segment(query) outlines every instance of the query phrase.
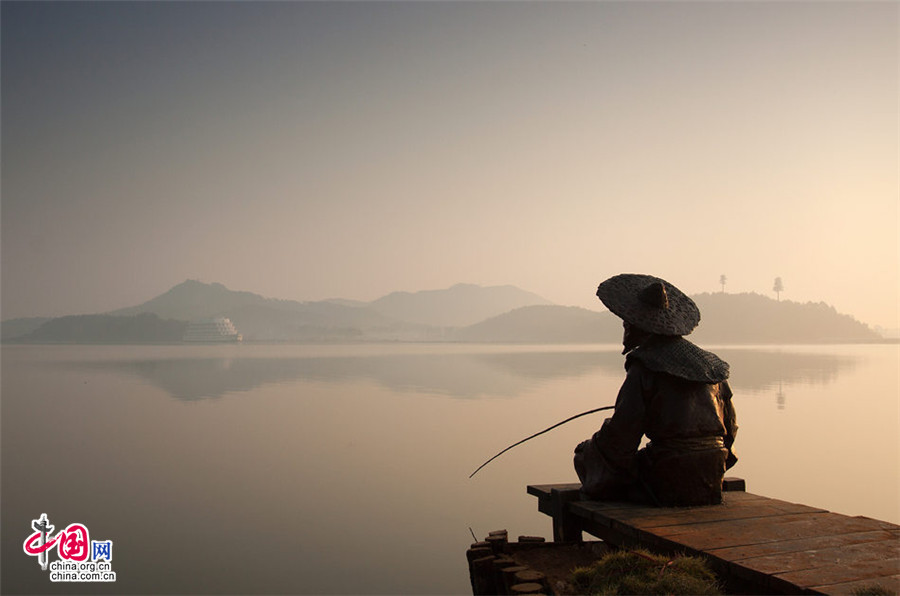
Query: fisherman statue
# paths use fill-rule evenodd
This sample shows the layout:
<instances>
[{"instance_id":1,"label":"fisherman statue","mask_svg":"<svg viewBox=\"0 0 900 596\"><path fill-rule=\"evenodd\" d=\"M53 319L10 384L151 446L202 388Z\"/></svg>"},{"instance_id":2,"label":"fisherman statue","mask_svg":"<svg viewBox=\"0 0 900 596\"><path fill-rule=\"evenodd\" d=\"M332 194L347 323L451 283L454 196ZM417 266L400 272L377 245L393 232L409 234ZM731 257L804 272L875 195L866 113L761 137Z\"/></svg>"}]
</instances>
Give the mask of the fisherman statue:
<instances>
[{"instance_id":1,"label":"fisherman statue","mask_svg":"<svg viewBox=\"0 0 900 596\"><path fill-rule=\"evenodd\" d=\"M684 339L699 323L700 312L693 300L665 280L648 275L622 274L606 280L598 286L597 297L624 322L624 346L626 377L617 396L614 413L589 440L583 442L575 448L574 464L586 499L628 500L664 506L689 506L721 503L723 474L738 461L732 449L737 428L731 390L728 383L729 365L715 355ZM644 434L650 440L646 447L638 449Z\"/></svg>"}]
</instances>

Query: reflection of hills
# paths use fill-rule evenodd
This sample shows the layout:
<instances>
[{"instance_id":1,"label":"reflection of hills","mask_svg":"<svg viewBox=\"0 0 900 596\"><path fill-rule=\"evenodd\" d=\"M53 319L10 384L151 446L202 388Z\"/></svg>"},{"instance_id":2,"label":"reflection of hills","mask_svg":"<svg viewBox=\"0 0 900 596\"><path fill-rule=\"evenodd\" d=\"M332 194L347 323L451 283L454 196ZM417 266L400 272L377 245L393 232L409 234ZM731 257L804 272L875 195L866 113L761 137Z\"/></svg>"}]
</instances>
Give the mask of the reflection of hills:
<instances>
[{"instance_id":1,"label":"reflection of hills","mask_svg":"<svg viewBox=\"0 0 900 596\"><path fill-rule=\"evenodd\" d=\"M835 381L839 375L856 367L857 361L854 357L831 354L801 353L772 350L739 349L722 349L714 351L731 365L731 373L730 384L735 391L764 391L777 387L780 381L784 386L798 384L825 384Z\"/></svg>"},{"instance_id":2,"label":"reflection of hills","mask_svg":"<svg viewBox=\"0 0 900 596\"><path fill-rule=\"evenodd\" d=\"M854 357L829 354L787 352L775 349L723 348L712 350L720 357L729 363L731 372L729 382L735 393L742 391L766 391L781 384L785 386L796 384L826 384L832 382L842 373L855 368L857 361ZM624 357L610 351L606 356L595 360L595 364L613 374L625 374L623 368Z\"/></svg>"},{"instance_id":3,"label":"reflection of hills","mask_svg":"<svg viewBox=\"0 0 900 596\"><path fill-rule=\"evenodd\" d=\"M297 380L332 382L373 381L393 391L418 391L458 397L514 396L537 381L583 375L607 358L617 359L615 352L582 352L483 354L394 354L370 356L269 358L238 357L234 358L203 358L155 359L78 364L136 375L178 399L189 400L219 397L227 393L248 391L265 384L290 382Z\"/></svg>"},{"instance_id":4,"label":"reflection of hills","mask_svg":"<svg viewBox=\"0 0 900 596\"><path fill-rule=\"evenodd\" d=\"M599 349L595 351L389 354L358 356L190 358L128 360L74 363L78 367L97 368L134 375L165 391L177 399L190 400L219 397L228 393L249 391L267 384L286 383L301 380L325 383L371 381L393 391L415 391L466 398L494 396L514 396L538 382L580 376L595 372L624 378L623 357L617 350ZM731 364L731 383L736 392L766 390L779 384L832 382L842 371L855 367L855 359L828 354L810 354L733 348L716 351Z\"/></svg>"}]
</instances>

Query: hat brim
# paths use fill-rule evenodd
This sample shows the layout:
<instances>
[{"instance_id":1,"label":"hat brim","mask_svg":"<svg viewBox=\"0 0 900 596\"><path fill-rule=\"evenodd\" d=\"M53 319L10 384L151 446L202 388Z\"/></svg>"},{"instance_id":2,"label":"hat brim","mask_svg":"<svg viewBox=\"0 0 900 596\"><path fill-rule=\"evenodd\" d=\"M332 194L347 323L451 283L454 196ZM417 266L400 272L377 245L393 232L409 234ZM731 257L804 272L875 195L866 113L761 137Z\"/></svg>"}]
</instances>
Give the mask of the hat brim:
<instances>
[{"instance_id":1,"label":"hat brim","mask_svg":"<svg viewBox=\"0 0 900 596\"><path fill-rule=\"evenodd\" d=\"M607 279L599 285L596 294L609 310L624 320L646 331L662 335L687 335L696 327L700 320L700 312L693 300L667 281L653 276L640 274L620 274ZM664 308L648 304L640 299L640 293L653 283L662 283L666 291L668 306Z\"/></svg>"}]
</instances>

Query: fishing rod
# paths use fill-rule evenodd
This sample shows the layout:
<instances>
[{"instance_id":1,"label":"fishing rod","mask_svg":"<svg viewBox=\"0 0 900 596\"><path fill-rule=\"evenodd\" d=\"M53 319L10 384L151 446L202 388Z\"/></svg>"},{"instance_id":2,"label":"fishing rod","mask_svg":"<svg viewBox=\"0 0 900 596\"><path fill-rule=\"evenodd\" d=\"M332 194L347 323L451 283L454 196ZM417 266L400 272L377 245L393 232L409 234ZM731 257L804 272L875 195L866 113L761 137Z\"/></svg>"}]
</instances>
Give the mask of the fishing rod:
<instances>
[{"instance_id":1,"label":"fishing rod","mask_svg":"<svg viewBox=\"0 0 900 596\"><path fill-rule=\"evenodd\" d=\"M579 414L570 417L543 430L517 442L507 447L483 463L469 476L470 479L479 471L492 461L504 453L517 446L531 439L543 434L575 419L594 413L615 408L615 406L611 405L598 408L583 412Z\"/></svg>"}]
</instances>

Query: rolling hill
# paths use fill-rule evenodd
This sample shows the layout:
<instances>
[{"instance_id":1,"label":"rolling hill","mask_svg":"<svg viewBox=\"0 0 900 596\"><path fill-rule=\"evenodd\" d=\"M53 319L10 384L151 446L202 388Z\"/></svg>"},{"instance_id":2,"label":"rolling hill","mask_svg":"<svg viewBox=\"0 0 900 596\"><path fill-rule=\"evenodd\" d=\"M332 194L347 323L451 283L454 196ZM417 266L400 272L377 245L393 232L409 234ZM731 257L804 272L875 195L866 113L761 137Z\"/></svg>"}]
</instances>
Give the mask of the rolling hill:
<instances>
[{"instance_id":1,"label":"rolling hill","mask_svg":"<svg viewBox=\"0 0 900 596\"><path fill-rule=\"evenodd\" d=\"M866 325L848 315L839 313L832 307L822 302L812 302L802 303L784 300L778 301L757 293L726 294L722 293L705 293L692 296L701 311L701 323L691 336L699 342L720 343L842 343L881 341L882 337Z\"/></svg>"},{"instance_id":2,"label":"rolling hill","mask_svg":"<svg viewBox=\"0 0 900 596\"><path fill-rule=\"evenodd\" d=\"M622 321L606 312L598 312L576 307L549 305L525 306L459 330L454 335L454 339L460 341L483 342L539 343L604 343L620 341L622 333Z\"/></svg>"},{"instance_id":3,"label":"rolling hill","mask_svg":"<svg viewBox=\"0 0 900 596\"><path fill-rule=\"evenodd\" d=\"M509 285L485 287L469 284L457 284L447 289L413 292L394 292L372 302L367 306L384 315L408 322L443 327L458 327L471 325L520 307L535 305L550 305L549 301L537 295Z\"/></svg>"},{"instance_id":4,"label":"rolling hill","mask_svg":"<svg viewBox=\"0 0 900 596\"><path fill-rule=\"evenodd\" d=\"M287 310L302 308L303 304L299 302L271 299L250 292L230 290L218 282L209 284L194 280L186 280L165 292L139 305L120 309L106 313L115 316L135 315L141 313L152 313L164 319L190 320L224 315L233 310L248 306L266 307Z\"/></svg>"},{"instance_id":5,"label":"rolling hill","mask_svg":"<svg viewBox=\"0 0 900 596\"><path fill-rule=\"evenodd\" d=\"M51 319L25 336L23 340L32 343L111 343L115 344L146 343L172 343L180 341L187 326L187 322L169 319L162 319L152 313L142 313L134 315L119 316L105 315L72 315Z\"/></svg>"}]
</instances>

